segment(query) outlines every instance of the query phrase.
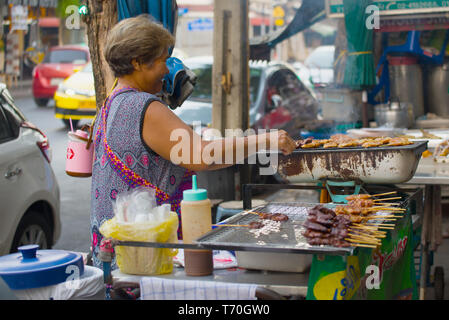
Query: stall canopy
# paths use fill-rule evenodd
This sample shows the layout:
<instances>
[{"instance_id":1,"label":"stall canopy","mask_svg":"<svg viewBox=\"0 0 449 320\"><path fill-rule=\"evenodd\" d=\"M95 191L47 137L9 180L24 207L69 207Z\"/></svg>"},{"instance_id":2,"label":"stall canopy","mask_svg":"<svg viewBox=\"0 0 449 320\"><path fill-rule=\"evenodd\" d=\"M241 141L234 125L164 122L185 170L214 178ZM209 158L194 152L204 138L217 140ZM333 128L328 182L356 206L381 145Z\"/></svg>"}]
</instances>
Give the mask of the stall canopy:
<instances>
[{"instance_id":1,"label":"stall canopy","mask_svg":"<svg viewBox=\"0 0 449 320\"><path fill-rule=\"evenodd\" d=\"M136 16L140 14L147 13L154 17L158 21L162 23L164 27L174 34L176 25L177 11L177 7L176 0L117 0L118 16L118 21L122 20L127 18Z\"/></svg>"},{"instance_id":2,"label":"stall canopy","mask_svg":"<svg viewBox=\"0 0 449 320\"><path fill-rule=\"evenodd\" d=\"M268 35L250 39L250 59L256 60L260 59L265 60L270 60L270 51L275 45L292 36L306 29L312 25L326 17L325 6L325 0L303 0L301 6L297 11L293 19L287 26Z\"/></svg>"}]
</instances>

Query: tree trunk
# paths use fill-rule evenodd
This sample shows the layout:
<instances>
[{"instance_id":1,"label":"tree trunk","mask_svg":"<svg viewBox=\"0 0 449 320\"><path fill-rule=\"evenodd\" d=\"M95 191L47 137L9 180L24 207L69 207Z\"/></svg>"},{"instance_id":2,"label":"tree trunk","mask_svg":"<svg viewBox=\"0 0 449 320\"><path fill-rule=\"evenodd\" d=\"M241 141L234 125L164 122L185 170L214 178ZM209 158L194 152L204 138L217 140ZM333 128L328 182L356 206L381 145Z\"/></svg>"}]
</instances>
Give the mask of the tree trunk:
<instances>
[{"instance_id":1,"label":"tree trunk","mask_svg":"<svg viewBox=\"0 0 449 320\"><path fill-rule=\"evenodd\" d=\"M104 43L109 30L117 23L117 0L88 0L88 15L83 16L84 22L86 23L89 49L92 63L95 87L96 97L97 112L99 111L105 98L112 86L114 81L114 76L103 56Z\"/></svg>"}]
</instances>

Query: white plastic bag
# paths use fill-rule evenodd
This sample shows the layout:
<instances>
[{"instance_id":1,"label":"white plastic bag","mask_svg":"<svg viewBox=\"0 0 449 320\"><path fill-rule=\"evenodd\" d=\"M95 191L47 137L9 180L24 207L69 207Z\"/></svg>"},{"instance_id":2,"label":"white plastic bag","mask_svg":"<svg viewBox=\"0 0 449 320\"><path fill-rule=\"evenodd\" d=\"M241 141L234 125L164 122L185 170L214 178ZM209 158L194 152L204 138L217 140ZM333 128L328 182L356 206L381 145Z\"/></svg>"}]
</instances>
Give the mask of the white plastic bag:
<instances>
[{"instance_id":1,"label":"white plastic bag","mask_svg":"<svg viewBox=\"0 0 449 320\"><path fill-rule=\"evenodd\" d=\"M144 222L150 220L153 209L157 207L155 195L155 191L152 189L143 187L139 187L134 189L120 193L118 194L114 205L113 206L115 215L119 223L128 222Z\"/></svg>"},{"instance_id":2,"label":"white plastic bag","mask_svg":"<svg viewBox=\"0 0 449 320\"><path fill-rule=\"evenodd\" d=\"M172 212L170 204L164 204L157 207L154 189L139 187L138 188L118 194L116 201L113 207L115 215L112 219L105 221L100 227L100 231L104 237L125 241L167 242L174 243L177 241L177 231L179 222L176 212ZM171 273L173 268L173 256L177 254L177 250L166 248L155 248L124 246L117 246L115 249L118 267L122 273L147 275Z\"/></svg>"}]
</instances>

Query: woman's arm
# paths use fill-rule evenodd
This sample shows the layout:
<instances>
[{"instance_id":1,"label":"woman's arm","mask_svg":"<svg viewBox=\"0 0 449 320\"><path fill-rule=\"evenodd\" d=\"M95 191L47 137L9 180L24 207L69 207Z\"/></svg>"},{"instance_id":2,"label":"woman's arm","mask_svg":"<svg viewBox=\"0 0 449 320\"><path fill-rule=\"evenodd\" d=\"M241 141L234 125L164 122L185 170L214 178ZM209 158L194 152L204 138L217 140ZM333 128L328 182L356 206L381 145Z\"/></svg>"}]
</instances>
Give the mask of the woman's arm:
<instances>
[{"instance_id":1,"label":"woman's arm","mask_svg":"<svg viewBox=\"0 0 449 320\"><path fill-rule=\"evenodd\" d=\"M204 140L170 110L160 102L155 101L150 104L145 113L142 134L144 142L155 152L164 158L183 167L194 171L213 170L228 167L246 158L258 150L265 149L273 149L280 150L285 154L291 153L296 147L295 142L283 131L250 136L246 137L231 137L209 141Z\"/></svg>"}]
</instances>

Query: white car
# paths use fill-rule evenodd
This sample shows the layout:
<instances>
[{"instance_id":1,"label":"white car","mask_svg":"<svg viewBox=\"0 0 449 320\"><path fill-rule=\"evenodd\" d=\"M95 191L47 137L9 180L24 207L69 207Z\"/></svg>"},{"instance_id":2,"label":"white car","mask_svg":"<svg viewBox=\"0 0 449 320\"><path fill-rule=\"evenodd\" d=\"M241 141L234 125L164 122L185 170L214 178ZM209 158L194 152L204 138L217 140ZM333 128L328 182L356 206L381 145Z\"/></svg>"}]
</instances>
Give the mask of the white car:
<instances>
[{"instance_id":1,"label":"white car","mask_svg":"<svg viewBox=\"0 0 449 320\"><path fill-rule=\"evenodd\" d=\"M325 45L327 46L320 46L313 50L311 54L308 56L304 62L305 66L309 69L310 75L315 87L321 87L326 86L334 82L334 72L333 68L334 60L335 46Z\"/></svg>"},{"instance_id":2,"label":"white car","mask_svg":"<svg viewBox=\"0 0 449 320\"><path fill-rule=\"evenodd\" d=\"M59 186L50 163L51 159L51 152L47 138L37 127L27 121L25 117L14 104L11 96L5 85L0 82L0 218L0 256L17 251L17 247L28 244L38 244L41 249L49 249L59 238L61 230L60 213L60 197Z\"/></svg>"}]
</instances>

